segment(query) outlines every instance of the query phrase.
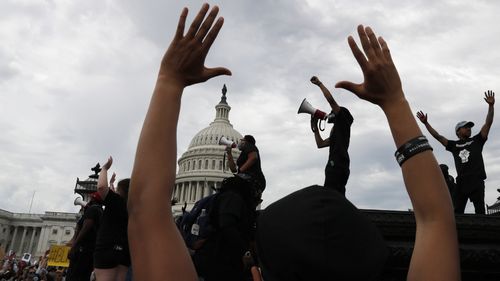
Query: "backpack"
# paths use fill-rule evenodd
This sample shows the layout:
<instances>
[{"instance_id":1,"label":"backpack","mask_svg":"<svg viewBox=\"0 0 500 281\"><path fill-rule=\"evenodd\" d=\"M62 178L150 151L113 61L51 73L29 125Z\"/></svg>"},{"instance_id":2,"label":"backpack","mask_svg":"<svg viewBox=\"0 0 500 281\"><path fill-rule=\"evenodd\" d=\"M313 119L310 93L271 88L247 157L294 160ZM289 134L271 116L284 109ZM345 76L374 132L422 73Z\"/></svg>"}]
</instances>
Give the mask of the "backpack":
<instances>
[{"instance_id":1,"label":"backpack","mask_svg":"<svg viewBox=\"0 0 500 281\"><path fill-rule=\"evenodd\" d=\"M196 202L191 211L186 211L179 220L178 227L181 234L188 248L194 250L201 248L210 235L215 231L215 227L211 221L210 216L213 210L215 200L219 193L215 193L203 198Z\"/></svg>"},{"instance_id":2,"label":"backpack","mask_svg":"<svg viewBox=\"0 0 500 281\"><path fill-rule=\"evenodd\" d=\"M185 211L181 217L176 222L178 228L188 248L195 251L201 248L206 241L217 231L218 225L218 202L217 198L223 193L230 189L238 193L244 200L246 205L250 212L254 213L256 204L254 202L255 200L253 191L245 180L237 176L224 179L219 190L215 193L201 199L195 203L191 211ZM255 220L255 216L251 215L250 220Z\"/></svg>"}]
</instances>

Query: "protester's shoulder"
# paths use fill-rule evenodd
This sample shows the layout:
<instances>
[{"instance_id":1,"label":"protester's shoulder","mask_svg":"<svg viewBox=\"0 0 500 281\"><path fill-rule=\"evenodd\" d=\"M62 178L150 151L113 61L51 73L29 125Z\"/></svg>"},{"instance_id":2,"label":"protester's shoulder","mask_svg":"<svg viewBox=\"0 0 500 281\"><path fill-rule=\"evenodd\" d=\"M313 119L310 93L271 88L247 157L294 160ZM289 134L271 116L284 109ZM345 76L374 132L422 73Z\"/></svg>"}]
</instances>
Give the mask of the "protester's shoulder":
<instances>
[{"instance_id":1,"label":"protester's shoulder","mask_svg":"<svg viewBox=\"0 0 500 281\"><path fill-rule=\"evenodd\" d=\"M349 110L345 107L341 106L339 111L337 115L338 116L345 119L351 123L352 123L354 119L352 115Z\"/></svg>"},{"instance_id":2,"label":"protester's shoulder","mask_svg":"<svg viewBox=\"0 0 500 281\"><path fill-rule=\"evenodd\" d=\"M258 148L256 147L257 146L249 143L247 143L249 144L245 146L244 150L246 153L257 152L258 152Z\"/></svg>"},{"instance_id":3,"label":"protester's shoulder","mask_svg":"<svg viewBox=\"0 0 500 281\"><path fill-rule=\"evenodd\" d=\"M86 212L86 217L91 218L95 218L99 217L102 213L102 209L100 205L91 205Z\"/></svg>"},{"instance_id":4,"label":"protester's shoulder","mask_svg":"<svg viewBox=\"0 0 500 281\"><path fill-rule=\"evenodd\" d=\"M486 137L485 139L482 135L480 131L479 133L478 133L472 137L473 140L481 142L485 142L488 138Z\"/></svg>"}]
</instances>

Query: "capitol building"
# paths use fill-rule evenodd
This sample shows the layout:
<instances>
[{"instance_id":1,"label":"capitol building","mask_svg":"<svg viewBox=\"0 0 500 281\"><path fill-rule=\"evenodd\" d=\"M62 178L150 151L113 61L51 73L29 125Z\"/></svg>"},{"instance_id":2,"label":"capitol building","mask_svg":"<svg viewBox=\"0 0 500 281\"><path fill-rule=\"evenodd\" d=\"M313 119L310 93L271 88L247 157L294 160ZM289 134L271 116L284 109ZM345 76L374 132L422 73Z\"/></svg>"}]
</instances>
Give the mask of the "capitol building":
<instances>
[{"instance_id":1,"label":"capitol building","mask_svg":"<svg viewBox=\"0 0 500 281\"><path fill-rule=\"evenodd\" d=\"M227 102L226 92L227 93L226 85L224 85L220 102L215 107L215 119L205 128L199 131L192 139L187 149L178 160L178 172L176 176L175 186L173 197L177 202L172 209L174 216L182 213L181 208L186 204L188 211L192 208L195 202L202 198L211 194L219 188L223 179L232 176L227 164L227 158L225 155L225 145L220 145L219 142L222 136L235 143L238 143L242 136L237 130L235 130L229 120L229 113L231 108ZM240 153L239 149L233 149L233 156L236 160Z\"/></svg>"}]
</instances>

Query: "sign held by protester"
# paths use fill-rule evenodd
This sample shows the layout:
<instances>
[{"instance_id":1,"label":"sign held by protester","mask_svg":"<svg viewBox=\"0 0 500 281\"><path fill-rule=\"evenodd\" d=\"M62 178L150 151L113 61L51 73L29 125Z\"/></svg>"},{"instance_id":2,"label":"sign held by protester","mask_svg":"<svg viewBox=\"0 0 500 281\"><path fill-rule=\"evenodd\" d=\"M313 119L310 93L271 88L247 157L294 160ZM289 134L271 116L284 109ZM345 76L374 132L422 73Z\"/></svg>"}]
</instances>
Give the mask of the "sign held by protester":
<instances>
[{"instance_id":1,"label":"sign held by protester","mask_svg":"<svg viewBox=\"0 0 500 281\"><path fill-rule=\"evenodd\" d=\"M55 266L68 267L69 265L69 261L67 257L70 249L71 248L64 245L52 245L50 248L48 263L48 266Z\"/></svg>"}]
</instances>

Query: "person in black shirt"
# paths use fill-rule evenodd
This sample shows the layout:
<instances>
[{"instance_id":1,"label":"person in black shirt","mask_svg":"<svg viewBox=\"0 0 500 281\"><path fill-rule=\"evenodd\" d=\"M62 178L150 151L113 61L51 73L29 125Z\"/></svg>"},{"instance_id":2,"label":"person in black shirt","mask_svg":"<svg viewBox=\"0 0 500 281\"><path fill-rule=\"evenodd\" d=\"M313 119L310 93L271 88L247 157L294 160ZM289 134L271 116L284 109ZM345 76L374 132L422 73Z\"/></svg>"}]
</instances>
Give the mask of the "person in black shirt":
<instances>
[{"instance_id":1,"label":"person in black shirt","mask_svg":"<svg viewBox=\"0 0 500 281\"><path fill-rule=\"evenodd\" d=\"M256 142L254 137L250 135L245 135L238 144L238 148L241 152L235 164L232 154L231 146L227 146L226 150L228 158L228 164L231 171L239 176L244 179L251 182L252 185L256 190L258 194L262 194L266 186L266 181L263 173L261 167L261 160L258 148L255 146Z\"/></svg>"},{"instance_id":2,"label":"person in black shirt","mask_svg":"<svg viewBox=\"0 0 500 281\"><path fill-rule=\"evenodd\" d=\"M97 235L96 244L94 255L94 264L97 281L121 281L125 280L128 269L131 264L128 242L127 228L128 226L128 217L127 206L128 192L130 179L124 179L118 182L116 192L110 189L107 180L107 173L113 162L112 156L107 161L103 166L98 181L98 192L105 207L103 213L100 227Z\"/></svg>"},{"instance_id":3,"label":"person in black shirt","mask_svg":"<svg viewBox=\"0 0 500 281\"><path fill-rule=\"evenodd\" d=\"M319 86L324 96L330 105L332 110L329 116L328 121L335 123L328 138L323 140L319 132L318 123L318 119L311 117L311 127L313 130L315 136L315 140L318 148L329 147L329 155L328 162L325 168L325 179L324 186L336 190L345 196L346 186L350 173L350 160L348 150L350 139L350 129L353 122L353 118L349 111L344 107L340 107L333 98L330 92L316 76L313 76L310 81L315 85Z\"/></svg>"},{"instance_id":4,"label":"person in black shirt","mask_svg":"<svg viewBox=\"0 0 500 281\"><path fill-rule=\"evenodd\" d=\"M485 190L484 181L486 177L485 169L482 154L483 147L488 138L488 135L493 121L495 97L493 92L489 90L485 94L484 100L488 105L488 111L486 120L479 133L471 138L471 129L475 123L468 121L461 121L456 125L455 130L457 137L460 139L456 141L451 141L441 135L429 124L427 115L421 111L417 112L417 116L427 129L431 135L441 143L453 155L457 172L457 188L455 196L455 213L463 215L468 198L474 204L475 214L485 214L484 194Z\"/></svg>"},{"instance_id":5,"label":"person in black shirt","mask_svg":"<svg viewBox=\"0 0 500 281\"><path fill-rule=\"evenodd\" d=\"M75 233L75 238L71 246L71 249L68 255L70 262L66 279L68 281L88 281L93 270L93 255L96 241L96 237L100 222L102 213L102 206L95 200L91 200L84 208L84 213L77 223L77 229Z\"/></svg>"},{"instance_id":6,"label":"person in black shirt","mask_svg":"<svg viewBox=\"0 0 500 281\"><path fill-rule=\"evenodd\" d=\"M455 201L456 185L454 177L449 174L449 167L445 164L439 164L439 168L440 167L444 177L446 183L448 187L449 192L453 203L455 206Z\"/></svg>"}]
</instances>

